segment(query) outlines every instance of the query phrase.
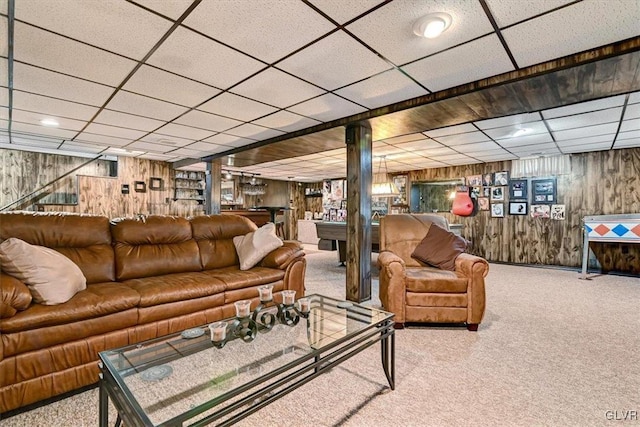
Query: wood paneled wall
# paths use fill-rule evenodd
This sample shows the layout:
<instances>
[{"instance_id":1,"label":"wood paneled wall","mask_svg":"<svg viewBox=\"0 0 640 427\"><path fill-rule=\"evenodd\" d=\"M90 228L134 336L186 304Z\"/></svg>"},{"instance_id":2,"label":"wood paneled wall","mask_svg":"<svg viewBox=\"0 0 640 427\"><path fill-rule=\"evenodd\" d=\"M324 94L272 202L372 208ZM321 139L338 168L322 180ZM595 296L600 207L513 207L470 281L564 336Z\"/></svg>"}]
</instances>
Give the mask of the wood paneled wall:
<instances>
[{"instance_id":1,"label":"wood paneled wall","mask_svg":"<svg viewBox=\"0 0 640 427\"><path fill-rule=\"evenodd\" d=\"M463 224L462 236L471 241L470 252L492 261L577 267L581 265L582 255L582 217L590 215L640 213L640 148L633 148L571 155L571 172L557 176L557 203L566 206L566 219L561 221L525 216L512 216L508 214L508 197L505 198L505 218L492 218L489 211L481 211L474 217L459 217L449 213L442 213L450 222ZM627 245L592 243L591 248L604 271L618 271L640 274L640 245ZM510 171L511 161L413 171L409 173L409 181L422 181L441 180L500 171Z\"/></svg>"}]
</instances>

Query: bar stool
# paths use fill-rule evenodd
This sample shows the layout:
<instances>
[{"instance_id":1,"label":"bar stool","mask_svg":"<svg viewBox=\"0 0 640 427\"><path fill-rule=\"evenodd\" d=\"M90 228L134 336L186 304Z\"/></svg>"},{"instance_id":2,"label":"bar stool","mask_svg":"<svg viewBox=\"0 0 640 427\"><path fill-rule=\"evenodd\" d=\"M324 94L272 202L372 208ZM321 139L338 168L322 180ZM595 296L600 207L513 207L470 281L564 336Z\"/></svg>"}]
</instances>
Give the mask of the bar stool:
<instances>
[{"instance_id":1,"label":"bar stool","mask_svg":"<svg viewBox=\"0 0 640 427\"><path fill-rule=\"evenodd\" d=\"M284 221L277 221L275 222L276 228L276 235L282 239L284 240L285 238L285 232L284 225Z\"/></svg>"}]
</instances>

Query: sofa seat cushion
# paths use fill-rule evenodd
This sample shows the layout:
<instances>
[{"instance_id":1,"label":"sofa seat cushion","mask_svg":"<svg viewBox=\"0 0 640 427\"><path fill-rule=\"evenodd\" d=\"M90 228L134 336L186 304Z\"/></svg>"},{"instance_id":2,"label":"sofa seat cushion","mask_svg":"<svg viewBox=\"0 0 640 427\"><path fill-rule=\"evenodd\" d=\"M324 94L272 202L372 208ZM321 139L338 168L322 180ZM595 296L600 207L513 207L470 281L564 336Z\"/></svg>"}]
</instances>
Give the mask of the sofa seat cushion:
<instances>
[{"instance_id":1,"label":"sofa seat cushion","mask_svg":"<svg viewBox=\"0 0 640 427\"><path fill-rule=\"evenodd\" d=\"M407 291L427 293L433 292L438 293L467 293L468 279L459 277L452 271L429 267L406 267L406 285Z\"/></svg>"},{"instance_id":2,"label":"sofa seat cushion","mask_svg":"<svg viewBox=\"0 0 640 427\"><path fill-rule=\"evenodd\" d=\"M50 326L63 325L100 317L134 308L139 304L140 298L139 294L130 288L121 284L112 282L87 285L86 289L77 293L70 300L65 303L54 306L49 306L34 304L26 310L19 312L12 317L0 320L0 332L9 333L35 329Z\"/></svg>"},{"instance_id":3,"label":"sofa seat cushion","mask_svg":"<svg viewBox=\"0 0 640 427\"><path fill-rule=\"evenodd\" d=\"M283 279L285 275L285 271L281 270L262 267L255 267L248 270L241 270L237 266L205 271L202 273L220 279L225 285L225 290L232 290L272 283Z\"/></svg>"},{"instance_id":4,"label":"sofa seat cushion","mask_svg":"<svg viewBox=\"0 0 640 427\"><path fill-rule=\"evenodd\" d=\"M214 276L208 275L198 272L193 272L189 273L180 273L136 279L127 280L121 283L137 292L140 296L140 307L149 307L163 304L208 296L224 292L225 288L225 284L220 280Z\"/></svg>"}]
</instances>

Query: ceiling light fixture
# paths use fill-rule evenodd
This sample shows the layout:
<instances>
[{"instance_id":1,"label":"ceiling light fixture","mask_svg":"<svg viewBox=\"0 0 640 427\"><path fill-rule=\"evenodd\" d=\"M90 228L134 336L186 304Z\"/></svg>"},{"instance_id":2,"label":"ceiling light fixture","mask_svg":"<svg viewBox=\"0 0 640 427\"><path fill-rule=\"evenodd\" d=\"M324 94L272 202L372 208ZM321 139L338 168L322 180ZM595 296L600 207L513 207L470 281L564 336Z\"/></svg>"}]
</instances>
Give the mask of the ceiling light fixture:
<instances>
[{"instance_id":1,"label":"ceiling light fixture","mask_svg":"<svg viewBox=\"0 0 640 427\"><path fill-rule=\"evenodd\" d=\"M386 156L380 156L380 161L378 169L378 173L374 177L372 188L372 197L392 197L400 195L400 193L397 187L393 181L388 178L388 174L386 160ZM382 165L384 161L384 172L382 172Z\"/></svg>"},{"instance_id":2,"label":"ceiling light fixture","mask_svg":"<svg viewBox=\"0 0 640 427\"><path fill-rule=\"evenodd\" d=\"M413 26L413 31L417 36L429 38L436 38L449 28L452 22L452 16L446 13L431 13L417 20Z\"/></svg>"},{"instance_id":3,"label":"ceiling light fixture","mask_svg":"<svg viewBox=\"0 0 640 427\"><path fill-rule=\"evenodd\" d=\"M43 126L52 127L57 127L59 126L59 122L56 120L52 118L47 118L40 120L40 122Z\"/></svg>"},{"instance_id":4,"label":"ceiling light fixture","mask_svg":"<svg viewBox=\"0 0 640 427\"><path fill-rule=\"evenodd\" d=\"M225 175L225 179L230 180L233 178L233 177L230 171L227 171Z\"/></svg>"}]
</instances>

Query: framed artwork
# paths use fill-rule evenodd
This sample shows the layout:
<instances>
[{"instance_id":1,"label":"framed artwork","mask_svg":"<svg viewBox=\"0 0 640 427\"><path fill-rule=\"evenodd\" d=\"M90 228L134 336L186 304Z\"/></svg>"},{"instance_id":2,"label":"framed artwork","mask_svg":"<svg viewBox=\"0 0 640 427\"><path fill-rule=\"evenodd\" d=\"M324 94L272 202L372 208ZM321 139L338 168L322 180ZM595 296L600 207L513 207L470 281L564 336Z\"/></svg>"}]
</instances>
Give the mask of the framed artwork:
<instances>
[{"instance_id":1,"label":"framed artwork","mask_svg":"<svg viewBox=\"0 0 640 427\"><path fill-rule=\"evenodd\" d=\"M509 184L509 195L510 199L528 199L528 195L527 180L511 180Z\"/></svg>"},{"instance_id":2,"label":"framed artwork","mask_svg":"<svg viewBox=\"0 0 640 427\"><path fill-rule=\"evenodd\" d=\"M129 184L122 184L121 189L121 193L124 194L129 194L130 192L130 188Z\"/></svg>"},{"instance_id":3,"label":"framed artwork","mask_svg":"<svg viewBox=\"0 0 640 427\"><path fill-rule=\"evenodd\" d=\"M482 187L482 197L487 197L488 199L491 195L491 187Z\"/></svg>"},{"instance_id":4,"label":"framed artwork","mask_svg":"<svg viewBox=\"0 0 640 427\"><path fill-rule=\"evenodd\" d=\"M145 193L146 191L146 183L143 181L134 181L134 191L137 192Z\"/></svg>"},{"instance_id":5,"label":"framed artwork","mask_svg":"<svg viewBox=\"0 0 640 427\"><path fill-rule=\"evenodd\" d=\"M502 203L492 203L491 206L491 217L500 217L500 218L504 217L504 204Z\"/></svg>"},{"instance_id":6,"label":"framed artwork","mask_svg":"<svg viewBox=\"0 0 640 427\"><path fill-rule=\"evenodd\" d=\"M393 181L396 186L401 194L393 199L393 204L400 205L407 204L407 175L397 175L393 177Z\"/></svg>"},{"instance_id":7,"label":"framed artwork","mask_svg":"<svg viewBox=\"0 0 640 427\"><path fill-rule=\"evenodd\" d=\"M163 185L163 181L162 178L152 177L151 176L149 183L149 189L152 190L162 190Z\"/></svg>"},{"instance_id":8,"label":"framed artwork","mask_svg":"<svg viewBox=\"0 0 640 427\"><path fill-rule=\"evenodd\" d=\"M473 175L471 176L467 176L466 179L466 185L469 186L478 186L482 185L482 176L480 175Z\"/></svg>"},{"instance_id":9,"label":"framed artwork","mask_svg":"<svg viewBox=\"0 0 640 427\"><path fill-rule=\"evenodd\" d=\"M494 185L493 177L493 173L482 174L482 185L485 186L489 187Z\"/></svg>"},{"instance_id":10,"label":"framed artwork","mask_svg":"<svg viewBox=\"0 0 640 427\"><path fill-rule=\"evenodd\" d=\"M517 202L509 202L509 214L512 215L527 215L527 202L519 202L515 201Z\"/></svg>"},{"instance_id":11,"label":"framed artwork","mask_svg":"<svg viewBox=\"0 0 640 427\"><path fill-rule=\"evenodd\" d=\"M481 195L482 191L482 187L476 186L474 187L472 187L471 190L470 194L472 197L479 198Z\"/></svg>"},{"instance_id":12,"label":"framed artwork","mask_svg":"<svg viewBox=\"0 0 640 427\"><path fill-rule=\"evenodd\" d=\"M541 204L554 204L557 202L556 197L556 178L542 179L536 179L531 181L532 191L532 203Z\"/></svg>"},{"instance_id":13,"label":"framed artwork","mask_svg":"<svg viewBox=\"0 0 640 427\"><path fill-rule=\"evenodd\" d=\"M479 197L478 200L478 209L482 211L487 211L490 209L490 205L489 198L487 197Z\"/></svg>"},{"instance_id":14,"label":"framed artwork","mask_svg":"<svg viewBox=\"0 0 640 427\"><path fill-rule=\"evenodd\" d=\"M531 217L536 218L549 218L550 216L550 205L546 204L537 204L531 206L531 212L530 210Z\"/></svg>"},{"instance_id":15,"label":"framed artwork","mask_svg":"<svg viewBox=\"0 0 640 427\"><path fill-rule=\"evenodd\" d=\"M491 201L504 201L504 187L491 187Z\"/></svg>"},{"instance_id":16,"label":"framed artwork","mask_svg":"<svg viewBox=\"0 0 640 427\"><path fill-rule=\"evenodd\" d=\"M556 220L564 220L566 219L565 212L565 205L563 205L555 204L551 206L551 219Z\"/></svg>"},{"instance_id":17,"label":"framed artwork","mask_svg":"<svg viewBox=\"0 0 640 427\"><path fill-rule=\"evenodd\" d=\"M508 185L508 181L509 181L508 177L508 173L507 171L504 171L500 172L496 172L494 175L494 185L499 186L504 186Z\"/></svg>"},{"instance_id":18,"label":"framed artwork","mask_svg":"<svg viewBox=\"0 0 640 427\"><path fill-rule=\"evenodd\" d=\"M344 184L345 180L332 180L331 183L331 198L335 200L340 200L344 198L345 197L344 192Z\"/></svg>"}]
</instances>

